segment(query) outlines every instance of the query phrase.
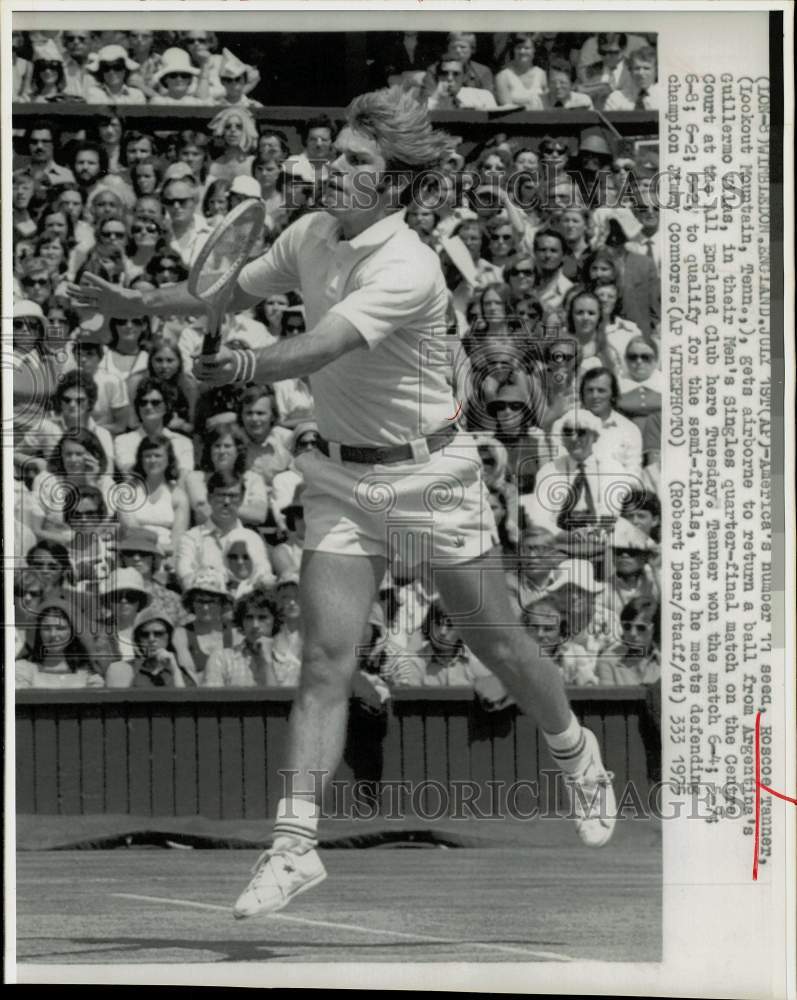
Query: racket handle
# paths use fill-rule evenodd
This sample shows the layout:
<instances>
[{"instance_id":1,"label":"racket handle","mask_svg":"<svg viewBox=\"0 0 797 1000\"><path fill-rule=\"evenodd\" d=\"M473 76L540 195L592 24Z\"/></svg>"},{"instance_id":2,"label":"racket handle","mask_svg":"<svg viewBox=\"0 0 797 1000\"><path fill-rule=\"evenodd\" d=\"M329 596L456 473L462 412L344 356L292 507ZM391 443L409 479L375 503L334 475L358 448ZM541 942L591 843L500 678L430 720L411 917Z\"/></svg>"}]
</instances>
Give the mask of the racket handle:
<instances>
[{"instance_id":1,"label":"racket handle","mask_svg":"<svg viewBox=\"0 0 797 1000\"><path fill-rule=\"evenodd\" d=\"M214 331L206 333L203 340L202 351L202 355L208 356L217 354L221 347L221 333L219 329Z\"/></svg>"}]
</instances>

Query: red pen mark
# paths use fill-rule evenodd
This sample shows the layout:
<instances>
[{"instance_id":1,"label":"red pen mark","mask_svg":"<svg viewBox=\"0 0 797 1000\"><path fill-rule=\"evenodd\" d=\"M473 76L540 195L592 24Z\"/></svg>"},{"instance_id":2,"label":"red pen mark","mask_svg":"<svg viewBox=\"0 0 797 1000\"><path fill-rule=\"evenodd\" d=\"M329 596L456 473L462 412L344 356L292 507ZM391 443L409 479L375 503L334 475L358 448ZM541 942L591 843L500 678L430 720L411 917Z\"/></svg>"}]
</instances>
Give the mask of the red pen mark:
<instances>
[{"instance_id":1,"label":"red pen mark","mask_svg":"<svg viewBox=\"0 0 797 1000\"><path fill-rule=\"evenodd\" d=\"M452 421L457 418L457 417L461 411L462 407L462 403L461 400L458 404L458 407L455 413L452 417L446 419L452 420Z\"/></svg>"},{"instance_id":2,"label":"red pen mark","mask_svg":"<svg viewBox=\"0 0 797 1000\"><path fill-rule=\"evenodd\" d=\"M757 712L755 726L755 782L756 786L755 799L754 859L752 877L755 882L758 876L758 857L759 851L760 817L761 789L776 797L791 803L797 806L797 798L791 797L777 791L762 783L760 779L760 732L761 712Z\"/></svg>"}]
</instances>

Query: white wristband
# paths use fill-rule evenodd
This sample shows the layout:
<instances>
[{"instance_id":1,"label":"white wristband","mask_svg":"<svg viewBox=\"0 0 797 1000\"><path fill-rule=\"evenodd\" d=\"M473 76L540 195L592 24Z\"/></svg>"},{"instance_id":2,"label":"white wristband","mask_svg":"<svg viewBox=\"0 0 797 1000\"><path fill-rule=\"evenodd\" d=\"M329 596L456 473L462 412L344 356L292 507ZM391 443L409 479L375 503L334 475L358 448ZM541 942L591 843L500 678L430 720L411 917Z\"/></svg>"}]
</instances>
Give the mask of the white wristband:
<instances>
[{"instance_id":1,"label":"white wristband","mask_svg":"<svg viewBox=\"0 0 797 1000\"><path fill-rule=\"evenodd\" d=\"M232 382L238 383L247 383L253 381L255 373L256 361L254 350L249 349L238 349L234 350L236 366Z\"/></svg>"}]
</instances>

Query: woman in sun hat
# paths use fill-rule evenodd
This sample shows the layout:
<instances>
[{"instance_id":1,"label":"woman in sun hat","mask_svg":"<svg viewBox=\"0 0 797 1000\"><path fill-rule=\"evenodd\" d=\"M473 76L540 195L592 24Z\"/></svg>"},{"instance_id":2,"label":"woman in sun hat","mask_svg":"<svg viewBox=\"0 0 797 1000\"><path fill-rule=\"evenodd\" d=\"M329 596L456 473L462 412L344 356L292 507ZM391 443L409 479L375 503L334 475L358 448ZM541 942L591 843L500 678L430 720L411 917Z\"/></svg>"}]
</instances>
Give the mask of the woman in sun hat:
<instances>
[{"instance_id":1,"label":"woman in sun hat","mask_svg":"<svg viewBox=\"0 0 797 1000\"><path fill-rule=\"evenodd\" d=\"M106 686L110 688L181 688L195 685L190 677L178 664L172 643L174 625L166 613L155 608L147 607L136 616L132 635L136 655L126 659L110 663L105 676Z\"/></svg>"},{"instance_id":2,"label":"woman in sun hat","mask_svg":"<svg viewBox=\"0 0 797 1000\"><path fill-rule=\"evenodd\" d=\"M154 105L201 105L203 101L188 93L195 78L199 76L199 70L192 65L189 55L183 48L173 47L165 50L162 55L160 68L153 74L151 82L157 93L149 102Z\"/></svg>"},{"instance_id":3,"label":"woman in sun hat","mask_svg":"<svg viewBox=\"0 0 797 1000\"><path fill-rule=\"evenodd\" d=\"M197 684L201 684L208 659L216 649L233 648L233 631L228 617L233 604L223 574L215 568L204 567L199 569L191 579L183 595L183 603L187 611L193 615L193 620L184 626L176 629L173 640L178 662Z\"/></svg>"},{"instance_id":4,"label":"woman in sun hat","mask_svg":"<svg viewBox=\"0 0 797 1000\"><path fill-rule=\"evenodd\" d=\"M139 68L139 64L131 59L122 45L106 45L88 58L87 67L96 77L98 83L88 87L86 101L93 104L139 105L148 103L145 94L137 88L127 85L130 74Z\"/></svg>"}]
</instances>

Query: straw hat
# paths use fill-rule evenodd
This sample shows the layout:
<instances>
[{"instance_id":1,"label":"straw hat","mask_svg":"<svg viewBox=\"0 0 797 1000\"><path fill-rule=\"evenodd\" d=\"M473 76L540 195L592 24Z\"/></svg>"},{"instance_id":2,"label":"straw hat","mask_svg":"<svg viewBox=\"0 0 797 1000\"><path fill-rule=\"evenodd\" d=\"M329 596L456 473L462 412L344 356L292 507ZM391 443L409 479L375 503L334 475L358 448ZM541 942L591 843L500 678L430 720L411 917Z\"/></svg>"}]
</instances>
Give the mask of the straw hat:
<instances>
[{"instance_id":1,"label":"straw hat","mask_svg":"<svg viewBox=\"0 0 797 1000\"><path fill-rule=\"evenodd\" d=\"M139 64L128 57L127 51L120 45L113 44L102 47L98 52L92 54L87 61L87 69L92 73L97 74L102 64L123 61L127 70L131 72L139 68Z\"/></svg>"},{"instance_id":2,"label":"straw hat","mask_svg":"<svg viewBox=\"0 0 797 1000\"><path fill-rule=\"evenodd\" d=\"M39 61L58 62L63 64L63 56L56 43L50 38L33 46L33 62Z\"/></svg>"},{"instance_id":3,"label":"straw hat","mask_svg":"<svg viewBox=\"0 0 797 1000\"><path fill-rule=\"evenodd\" d=\"M122 552L141 552L160 557L162 553L158 541L158 535L153 531L140 527L130 527L125 531L117 545L117 551Z\"/></svg>"},{"instance_id":4,"label":"straw hat","mask_svg":"<svg viewBox=\"0 0 797 1000\"><path fill-rule=\"evenodd\" d=\"M183 595L183 602L186 607L190 605L193 595L197 592L209 593L221 597L228 602L232 600L230 596L223 576L218 570L211 567L204 567L199 569L191 579Z\"/></svg>"},{"instance_id":5,"label":"straw hat","mask_svg":"<svg viewBox=\"0 0 797 1000\"><path fill-rule=\"evenodd\" d=\"M191 64L189 53L181 48L173 47L167 49L163 52L161 66L153 76L152 83L157 86L169 73L180 73L198 77L200 71Z\"/></svg>"},{"instance_id":6,"label":"straw hat","mask_svg":"<svg viewBox=\"0 0 797 1000\"><path fill-rule=\"evenodd\" d=\"M107 598L120 591L130 591L138 593L144 600L145 606L151 602L152 597L146 586L140 573L131 567L114 571L103 583L100 592L102 597Z\"/></svg>"},{"instance_id":7,"label":"straw hat","mask_svg":"<svg viewBox=\"0 0 797 1000\"><path fill-rule=\"evenodd\" d=\"M221 55L221 61L218 74L222 82L227 78L232 78L236 79L243 75L249 74L249 67L245 64L227 48L223 48Z\"/></svg>"}]
</instances>

